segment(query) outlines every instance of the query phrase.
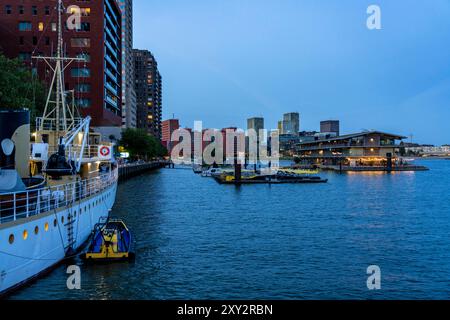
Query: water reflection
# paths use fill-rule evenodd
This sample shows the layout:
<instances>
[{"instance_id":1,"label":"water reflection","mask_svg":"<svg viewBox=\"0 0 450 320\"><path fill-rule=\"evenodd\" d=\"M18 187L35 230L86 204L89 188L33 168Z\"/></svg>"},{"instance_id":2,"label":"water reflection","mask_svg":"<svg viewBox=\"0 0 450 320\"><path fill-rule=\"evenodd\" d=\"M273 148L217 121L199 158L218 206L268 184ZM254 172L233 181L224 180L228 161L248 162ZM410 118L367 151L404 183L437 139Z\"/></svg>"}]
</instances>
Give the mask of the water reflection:
<instances>
[{"instance_id":1,"label":"water reflection","mask_svg":"<svg viewBox=\"0 0 450 320\"><path fill-rule=\"evenodd\" d=\"M450 204L447 197L450 184L450 161L434 161L423 163L431 168L430 172L383 174L348 174L324 173L330 183L321 185L287 185L223 186L210 179L201 178L188 170L164 170L128 181L120 186L114 215L125 218L134 235L137 255L136 263L105 266L82 266L82 290L76 292L65 290L66 273L63 266L31 287L17 293L13 298L38 299L249 299L318 299L437 298L450 296L450 288L444 279L450 279ZM380 265L383 273L383 290L379 292L367 292L365 270L372 264Z\"/></svg>"}]
</instances>

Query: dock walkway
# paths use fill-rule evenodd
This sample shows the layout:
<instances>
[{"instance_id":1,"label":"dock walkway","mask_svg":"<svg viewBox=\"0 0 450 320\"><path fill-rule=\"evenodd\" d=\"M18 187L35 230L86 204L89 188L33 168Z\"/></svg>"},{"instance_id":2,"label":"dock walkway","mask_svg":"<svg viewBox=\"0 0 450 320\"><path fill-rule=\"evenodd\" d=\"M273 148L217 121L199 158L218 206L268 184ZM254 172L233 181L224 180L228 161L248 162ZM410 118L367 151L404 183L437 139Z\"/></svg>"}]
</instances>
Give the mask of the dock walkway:
<instances>
[{"instance_id":1,"label":"dock walkway","mask_svg":"<svg viewBox=\"0 0 450 320\"><path fill-rule=\"evenodd\" d=\"M146 163L125 164L119 165L119 180L120 182L152 170L167 167L170 163L170 162L162 160L157 160L159 161L144 162Z\"/></svg>"}]
</instances>

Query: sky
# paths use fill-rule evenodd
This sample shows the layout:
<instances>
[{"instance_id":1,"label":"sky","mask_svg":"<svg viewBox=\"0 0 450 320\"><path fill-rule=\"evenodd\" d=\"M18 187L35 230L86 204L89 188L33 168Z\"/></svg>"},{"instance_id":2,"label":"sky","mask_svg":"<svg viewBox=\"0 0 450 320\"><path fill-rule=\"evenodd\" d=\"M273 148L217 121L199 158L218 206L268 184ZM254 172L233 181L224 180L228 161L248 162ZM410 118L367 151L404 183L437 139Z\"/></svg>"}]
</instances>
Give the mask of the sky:
<instances>
[{"instance_id":1,"label":"sky","mask_svg":"<svg viewBox=\"0 0 450 320\"><path fill-rule=\"evenodd\" d=\"M194 121L201 120L206 128L221 128L233 126L246 129L246 119L255 116L264 116L267 129L275 129L284 112L299 112L301 117L301 130L320 130L320 120L337 119L341 121L341 132L350 133L374 129L411 137L415 143L450 144L450 0L190 0L134 0L134 47L149 50L156 56L163 79L163 119L178 117L183 127L193 127ZM381 30L368 30L366 22L369 16L366 9L374 3L381 8Z\"/></svg>"}]
</instances>

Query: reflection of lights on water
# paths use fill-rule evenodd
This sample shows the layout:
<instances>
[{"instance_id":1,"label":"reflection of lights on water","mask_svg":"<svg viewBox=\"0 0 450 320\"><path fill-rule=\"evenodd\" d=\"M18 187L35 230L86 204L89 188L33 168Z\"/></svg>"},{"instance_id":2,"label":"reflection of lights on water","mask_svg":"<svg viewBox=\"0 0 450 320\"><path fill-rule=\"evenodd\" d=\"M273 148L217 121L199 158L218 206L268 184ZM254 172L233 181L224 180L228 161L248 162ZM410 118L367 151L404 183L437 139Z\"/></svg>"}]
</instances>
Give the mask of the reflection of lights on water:
<instances>
[{"instance_id":1,"label":"reflection of lights on water","mask_svg":"<svg viewBox=\"0 0 450 320\"><path fill-rule=\"evenodd\" d=\"M409 175L411 176L416 174L416 172L414 171L394 171L390 172L384 171L348 171L347 174L353 176L359 175L364 176L364 175L369 176L379 176L384 175L388 176L399 175Z\"/></svg>"}]
</instances>

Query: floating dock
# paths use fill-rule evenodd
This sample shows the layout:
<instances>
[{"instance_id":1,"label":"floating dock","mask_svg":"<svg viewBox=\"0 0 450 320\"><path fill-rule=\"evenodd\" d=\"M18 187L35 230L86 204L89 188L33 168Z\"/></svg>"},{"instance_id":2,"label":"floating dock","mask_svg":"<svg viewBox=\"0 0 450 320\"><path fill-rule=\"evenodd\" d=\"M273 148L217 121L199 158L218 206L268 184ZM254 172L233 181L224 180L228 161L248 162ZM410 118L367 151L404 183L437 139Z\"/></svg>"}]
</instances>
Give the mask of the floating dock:
<instances>
[{"instance_id":1,"label":"floating dock","mask_svg":"<svg viewBox=\"0 0 450 320\"><path fill-rule=\"evenodd\" d=\"M323 179L319 177L315 178L301 178L286 180L274 178L268 178L264 180L252 180L248 179L234 180L227 180L220 177L213 177L217 182L221 184L237 185L256 184L302 184L323 183L327 183L329 179Z\"/></svg>"}]
</instances>

